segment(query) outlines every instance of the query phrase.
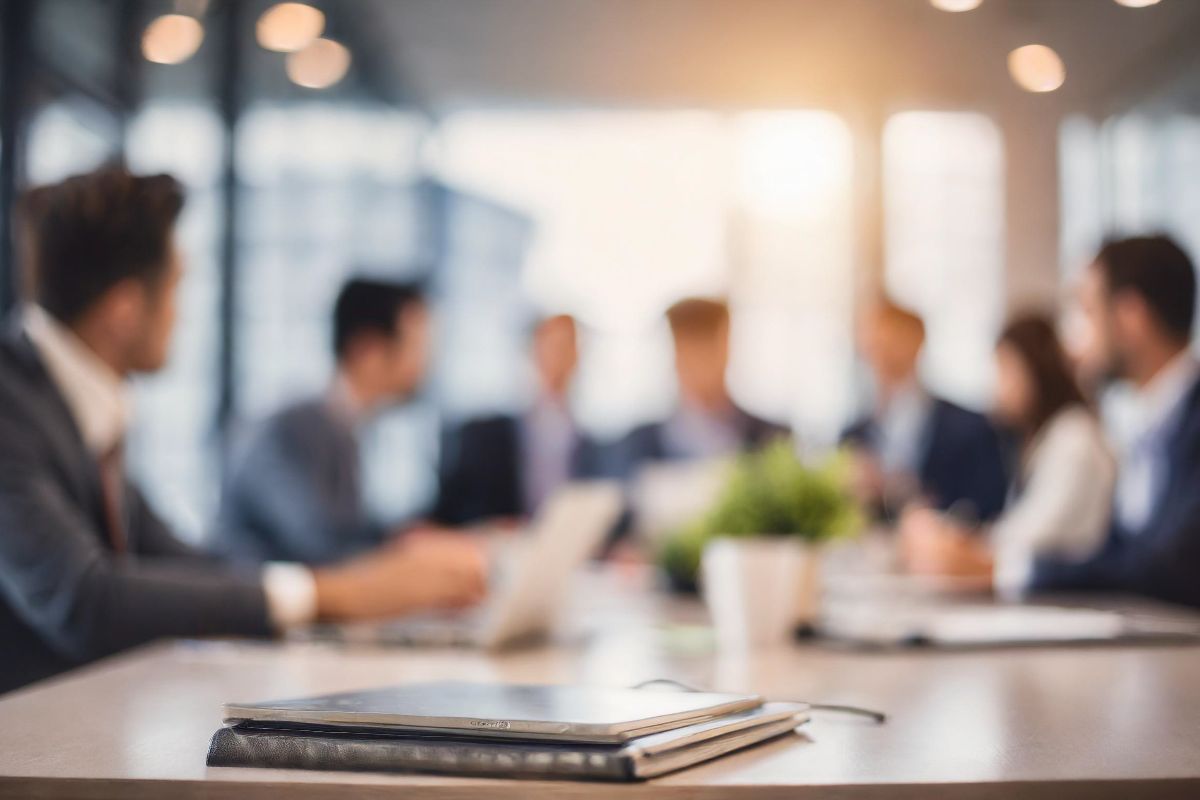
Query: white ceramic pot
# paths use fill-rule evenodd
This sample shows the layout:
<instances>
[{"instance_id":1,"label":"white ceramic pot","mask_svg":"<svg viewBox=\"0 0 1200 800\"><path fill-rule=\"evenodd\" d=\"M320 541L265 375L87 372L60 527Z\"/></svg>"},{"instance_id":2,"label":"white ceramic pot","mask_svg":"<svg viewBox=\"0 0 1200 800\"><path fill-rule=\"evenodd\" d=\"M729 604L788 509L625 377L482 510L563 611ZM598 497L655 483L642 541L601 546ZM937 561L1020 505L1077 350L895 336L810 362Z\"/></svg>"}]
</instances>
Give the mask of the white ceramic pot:
<instances>
[{"instance_id":1,"label":"white ceramic pot","mask_svg":"<svg viewBox=\"0 0 1200 800\"><path fill-rule=\"evenodd\" d=\"M763 537L749 538L717 538L708 544L703 553L701 574L702 592L710 613L718 643L723 649L742 649L776 646L788 642L798 624L815 620L820 604L820 565L818 550L793 537Z\"/></svg>"}]
</instances>

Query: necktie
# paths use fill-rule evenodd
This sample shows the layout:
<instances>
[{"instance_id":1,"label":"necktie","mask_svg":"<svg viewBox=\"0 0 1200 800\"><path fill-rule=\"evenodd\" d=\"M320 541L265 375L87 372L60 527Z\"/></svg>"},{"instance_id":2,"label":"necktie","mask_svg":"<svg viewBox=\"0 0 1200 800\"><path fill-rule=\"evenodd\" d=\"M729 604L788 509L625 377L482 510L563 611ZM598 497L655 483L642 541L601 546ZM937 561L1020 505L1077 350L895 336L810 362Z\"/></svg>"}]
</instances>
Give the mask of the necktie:
<instances>
[{"instance_id":1,"label":"necktie","mask_svg":"<svg viewBox=\"0 0 1200 800\"><path fill-rule=\"evenodd\" d=\"M128 544L125 522L125 505L124 500L125 484L123 470L123 445L119 442L99 458L100 477L106 527L113 550L118 554L125 553Z\"/></svg>"}]
</instances>

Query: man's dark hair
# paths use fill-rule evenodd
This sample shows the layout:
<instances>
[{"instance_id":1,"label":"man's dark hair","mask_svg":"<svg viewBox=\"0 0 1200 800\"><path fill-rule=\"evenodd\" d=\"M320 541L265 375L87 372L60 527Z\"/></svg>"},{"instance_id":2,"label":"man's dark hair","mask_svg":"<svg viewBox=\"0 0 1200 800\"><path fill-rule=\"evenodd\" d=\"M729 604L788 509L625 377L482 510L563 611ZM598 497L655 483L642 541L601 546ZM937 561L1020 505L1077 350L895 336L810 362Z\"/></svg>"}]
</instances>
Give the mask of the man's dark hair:
<instances>
[{"instance_id":1,"label":"man's dark hair","mask_svg":"<svg viewBox=\"0 0 1200 800\"><path fill-rule=\"evenodd\" d=\"M356 278L348 281L340 291L335 304L334 317L333 346L336 357L342 359L355 339L364 334L375 334L389 336L396 334L399 313L407 306L424 302L424 293L419 285Z\"/></svg>"},{"instance_id":2,"label":"man's dark hair","mask_svg":"<svg viewBox=\"0 0 1200 800\"><path fill-rule=\"evenodd\" d=\"M185 198L181 183L169 175L138 176L121 167L108 167L28 190L21 199L19 216L32 298L53 316L67 324L74 323L112 287L130 278L152 284L163 277L168 267L172 233Z\"/></svg>"},{"instance_id":3,"label":"man's dark hair","mask_svg":"<svg viewBox=\"0 0 1200 800\"><path fill-rule=\"evenodd\" d=\"M1148 236L1111 240L1104 245L1094 261L1105 278L1110 296L1128 290L1142 298L1167 333L1179 341L1187 341L1191 337L1195 314L1197 279L1192 261L1180 246L1171 238L1165 235Z\"/></svg>"}]
</instances>

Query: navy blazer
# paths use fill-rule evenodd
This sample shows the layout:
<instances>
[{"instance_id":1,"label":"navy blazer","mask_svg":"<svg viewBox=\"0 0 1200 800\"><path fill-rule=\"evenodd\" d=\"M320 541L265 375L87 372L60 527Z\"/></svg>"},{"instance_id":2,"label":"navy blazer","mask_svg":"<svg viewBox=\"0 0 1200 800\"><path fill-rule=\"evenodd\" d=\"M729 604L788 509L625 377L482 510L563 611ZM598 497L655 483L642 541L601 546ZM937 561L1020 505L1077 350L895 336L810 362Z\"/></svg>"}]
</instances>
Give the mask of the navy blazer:
<instances>
[{"instance_id":1,"label":"navy blazer","mask_svg":"<svg viewBox=\"0 0 1200 800\"><path fill-rule=\"evenodd\" d=\"M928 419L917 476L923 492L939 511L968 502L979 521L988 521L998 517L1005 505L1009 484L1008 461L1000 434L985 416L965 409L943 399L934 398ZM873 419L867 416L846 430L842 437L843 442L873 450L877 429Z\"/></svg>"},{"instance_id":2,"label":"navy blazer","mask_svg":"<svg viewBox=\"0 0 1200 800\"><path fill-rule=\"evenodd\" d=\"M679 460L684 456L672 450L666 435L668 420L643 425L634 429L617 441L601 449L597 461L606 478L632 479L640 466L647 463ZM750 452L763 448L774 440L787 437L791 433L786 427L761 419L740 408L734 407L735 423L739 429L740 452Z\"/></svg>"},{"instance_id":3,"label":"navy blazer","mask_svg":"<svg viewBox=\"0 0 1200 800\"><path fill-rule=\"evenodd\" d=\"M1186 395L1174 435L1165 437L1169 447L1166 454L1167 476L1145 530L1133 535L1114 521L1104 546L1092 557L1078 564L1046 557L1036 562L1031 585L1034 590L1066 590L1131 592L1173 602L1200 607L1200 384L1200 380Z\"/></svg>"},{"instance_id":4,"label":"navy blazer","mask_svg":"<svg viewBox=\"0 0 1200 800\"><path fill-rule=\"evenodd\" d=\"M431 516L437 522L448 525L464 525L488 519L524 517L534 510L526 507L522 430L525 422L518 416L497 415L473 420L446 429L442 434L438 494ZM601 477L596 464L597 445L587 436L576 435L569 472L570 477L582 479Z\"/></svg>"}]
</instances>

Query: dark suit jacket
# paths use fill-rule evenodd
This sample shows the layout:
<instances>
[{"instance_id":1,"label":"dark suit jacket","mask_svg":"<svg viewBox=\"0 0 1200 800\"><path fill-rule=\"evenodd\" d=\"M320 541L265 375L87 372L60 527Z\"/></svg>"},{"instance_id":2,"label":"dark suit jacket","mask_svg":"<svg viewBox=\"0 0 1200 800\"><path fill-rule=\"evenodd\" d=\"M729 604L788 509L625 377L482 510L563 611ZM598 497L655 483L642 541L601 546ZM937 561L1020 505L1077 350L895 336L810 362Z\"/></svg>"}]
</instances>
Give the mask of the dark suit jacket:
<instances>
[{"instance_id":1,"label":"dark suit jacket","mask_svg":"<svg viewBox=\"0 0 1200 800\"><path fill-rule=\"evenodd\" d=\"M437 522L449 525L463 525L491 518L515 518L525 516L533 510L526 508L522 431L524 422L521 417L500 415L472 420L445 430L442 437L438 495L432 515ZM578 435L575 440L569 472L571 479L599 478L597 463L597 446L589 437Z\"/></svg>"},{"instance_id":2,"label":"dark suit jacket","mask_svg":"<svg viewBox=\"0 0 1200 800\"><path fill-rule=\"evenodd\" d=\"M1200 607L1200 385L1199 381L1186 396L1174 435L1166 437L1169 449L1166 453L1167 473L1157 504L1145 529L1133 535L1114 522L1104 546L1095 556L1079 564L1046 558L1035 564L1032 582L1033 590L1068 590L1133 592L1169 601Z\"/></svg>"},{"instance_id":3,"label":"dark suit jacket","mask_svg":"<svg viewBox=\"0 0 1200 800\"><path fill-rule=\"evenodd\" d=\"M944 510L967 501L980 521L992 520L1000 514L1005 504L1009 483L1006 454L1000 435L984 416L967 410L945 400L935 398L929 415L917 477L923 492L939 510ZM843 442L873 450L875 446L876 428L873 418L867 417L857 422L843 433Z\"/></svg>"},{"instance_id":4,"label":"dark suit jacket","mask_svg":"<svg viewBox=\"0 0 1200 800\"><path fill-rule=\"evenodd\" d=\"M107 654L161 637L270 634L267 608L258 574L235 575L172 536L134 487L128 486L125 501L127 552L119 557L111 550L105 524L103 497L97 464L85 446L63 398L44 369L33 346L14 323L0 340L0 691L11 689Z\"/></svg>"},{"instance_id":5,"label":"dark suit jacket","mask_svg":"<svg viewBox=\"0 0 1200 800\"><path fill-rule=\"evenodd\" d=\"M602 448L596 460L605 477L625 479L633 478L641 465L651 462L678 460L686 456L672 450L666 432L668 421L661 421L637 427L616 443ZM739 408L734 408L735 421L740 433L741 452L747 452L759 449L772 441L790 435L787 428L761 419Z\"/></svg>"},{"instance_id":6,"label":"dark suit jacket","mask_svg":"<svg viewBox=\"0 0 1200 800\"><path fill-rule=\"evenodd\" d=\"M216 548L233 558L255 562L275 560L321 565L338 561L378 546L385 536L385 527L372 521L365 508L361 484L359 444L351 423L340 417L328 400L320 398L291 405L267 419L251 436L235 459L224 491Z\"/></svg>"}]
</instances>

